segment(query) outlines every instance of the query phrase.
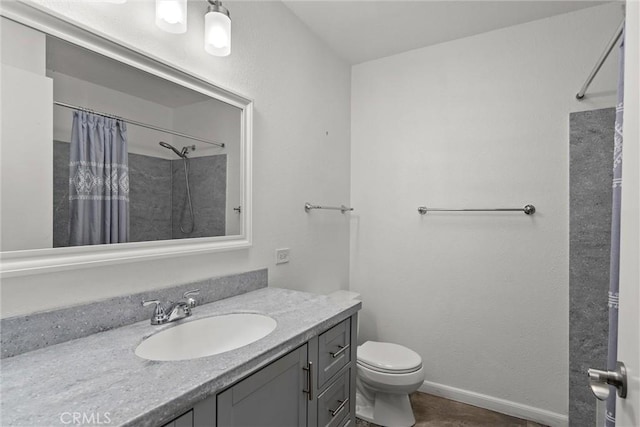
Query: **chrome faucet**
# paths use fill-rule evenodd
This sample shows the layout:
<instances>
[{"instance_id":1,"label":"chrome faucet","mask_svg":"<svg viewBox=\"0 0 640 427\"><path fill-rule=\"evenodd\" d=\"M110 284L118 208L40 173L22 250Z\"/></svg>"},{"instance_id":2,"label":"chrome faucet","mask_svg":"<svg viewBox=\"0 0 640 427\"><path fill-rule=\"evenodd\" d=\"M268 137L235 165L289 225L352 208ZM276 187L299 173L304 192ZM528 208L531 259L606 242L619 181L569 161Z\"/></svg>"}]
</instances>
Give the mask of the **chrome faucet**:
<instances>
[{"instance_id":1,"label":"chrome faucet","mask_svg":"<svg viewBox=\"0 0 640 427\"><path fill-rule=\"evenodd\" d=\"M190 296L199 294L199 289L196 289L185 292L180 300L176 302L169 302L169 305L166 309L159 300L148 300L141 302L144 307L155 303L155 309L151 319L151 325L159 325L179 320L192 315L192 308L197 307L197 301Z\"/></svg>"}]
</instances>

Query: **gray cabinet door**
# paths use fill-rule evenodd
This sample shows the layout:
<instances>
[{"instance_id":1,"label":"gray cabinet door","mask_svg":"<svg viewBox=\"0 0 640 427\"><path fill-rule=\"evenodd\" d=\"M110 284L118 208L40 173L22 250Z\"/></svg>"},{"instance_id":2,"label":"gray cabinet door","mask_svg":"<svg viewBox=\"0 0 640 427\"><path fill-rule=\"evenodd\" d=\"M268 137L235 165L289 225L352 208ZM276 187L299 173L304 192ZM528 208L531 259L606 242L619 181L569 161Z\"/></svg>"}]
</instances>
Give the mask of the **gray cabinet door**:
<instances>
[{"instance_id":1,"label":"gray cabinet door","mask_svg":"<svg viewBox=\"0 0 640 427\"><path fill-rule=\"evenodd\" d=\"M307 425L307 403L308 395L303 391L308 387L306 366L308 358L308 348L305 344L231 387L217 396L217 427L235 426L240 427L301 427Z\"/></svg>"},{"instance_id":2,"label":"gray cabinet door","mask_svg":"<svg viewBox=\"0 0 640 427\"><path fill-rule=\"evenodd\" d=\"M163 427L194 427L193 416L193 410L191 410L186 413L175 419L169 423L165 424Z\"/></svg>"}]
</instances>

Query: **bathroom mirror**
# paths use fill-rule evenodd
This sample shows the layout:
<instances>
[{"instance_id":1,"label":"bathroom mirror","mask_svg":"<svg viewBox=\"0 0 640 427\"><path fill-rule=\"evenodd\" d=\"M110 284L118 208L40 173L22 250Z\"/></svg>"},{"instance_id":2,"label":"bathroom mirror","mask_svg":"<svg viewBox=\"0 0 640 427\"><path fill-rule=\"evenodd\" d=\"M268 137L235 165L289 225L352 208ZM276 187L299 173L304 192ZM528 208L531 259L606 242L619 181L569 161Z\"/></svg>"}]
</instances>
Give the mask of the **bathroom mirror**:
<instances>
[{"instance_id":1,"label":"bathroom mirror","mask_svg":"<svg viewBox=\"0 0 640 427\"><path fill-rule=\"evenodd\" d=\"M251 138L252 100L218 87L204 78L183 71L51 15L32 5L12 1L2 7L2 209L0 242L3 276L25 274L196 252L227 250L251 246Z\"/></svg>"}]
</instances>

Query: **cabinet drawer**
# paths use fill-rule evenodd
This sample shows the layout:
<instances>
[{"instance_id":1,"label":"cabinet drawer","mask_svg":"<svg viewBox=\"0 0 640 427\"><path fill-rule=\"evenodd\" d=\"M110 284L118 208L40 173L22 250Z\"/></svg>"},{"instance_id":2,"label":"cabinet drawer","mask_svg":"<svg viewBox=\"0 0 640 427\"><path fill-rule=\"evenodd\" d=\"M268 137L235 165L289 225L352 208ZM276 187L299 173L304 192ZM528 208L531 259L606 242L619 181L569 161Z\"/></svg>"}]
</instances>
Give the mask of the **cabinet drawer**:
<instances>
[{"instance_id":1,"label":"cabinet drawer","mask_svg":"<svg viewBox=\"0 0 640 427\"><path fill-rule=\"evenodd\" d=\"M343 425L344 420L351 411L350 392L350 367L338 375L336 380L318 397L318 427L335 427Z\"/></svg>"},{"instance_id":2,"label":"cabinet drawer","mask_svg":"<svg viewBox=\"0 0 640 427\"><path fill-rule=\"evenodd\" d=\"M322 388L340 369L350 362L351 355L350 340L350 334L351 330L350 323L351 318L346 320L337 325L325 332L319 335L318 350L319 353L318 358L318 388Z\"/></svg>"}]
</instances>

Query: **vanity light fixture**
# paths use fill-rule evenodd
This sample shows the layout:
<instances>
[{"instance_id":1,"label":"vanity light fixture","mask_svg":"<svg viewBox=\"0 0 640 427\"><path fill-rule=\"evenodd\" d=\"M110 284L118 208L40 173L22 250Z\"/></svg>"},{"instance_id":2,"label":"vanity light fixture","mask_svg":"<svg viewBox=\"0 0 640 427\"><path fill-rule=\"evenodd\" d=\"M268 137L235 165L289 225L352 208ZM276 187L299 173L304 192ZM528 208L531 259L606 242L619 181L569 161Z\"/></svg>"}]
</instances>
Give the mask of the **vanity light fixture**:
<instances>
[{"instance_id":1,"label":"vanity light fixture","mask_svg":"<svg viewBox=\"0 0 640 427\"><path fill-rule=\"evenodd\" d=\"M231 42L231 20L229 10L222 6L221 0L207 0L210 4L205 15L205 23L204 46L206 52L215 56L227 56L230 54Z\"/></svg>"},{"instance_id":2,"label":"vanity light fixture","mask_svg":"<svg viewBox=\"0 0 640 427\"><path fill-rule=\"evenodd\" d=\"M177 34L186 32L187 28L187 0L156 0L156 15L155 22L158 27L167 32Z\"/></svg>"}]
</instances>

